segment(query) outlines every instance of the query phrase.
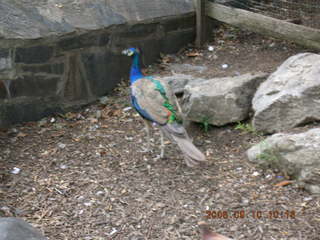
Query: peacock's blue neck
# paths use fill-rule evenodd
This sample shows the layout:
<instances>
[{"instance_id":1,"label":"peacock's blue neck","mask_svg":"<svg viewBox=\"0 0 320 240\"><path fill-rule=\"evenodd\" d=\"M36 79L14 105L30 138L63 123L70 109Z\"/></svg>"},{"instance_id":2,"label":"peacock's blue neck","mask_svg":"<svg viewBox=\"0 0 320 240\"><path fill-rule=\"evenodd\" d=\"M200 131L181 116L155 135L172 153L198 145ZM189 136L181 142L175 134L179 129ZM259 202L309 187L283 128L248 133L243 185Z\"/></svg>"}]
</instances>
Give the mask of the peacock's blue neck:
<instances>
[{"instance_id":1,"label":"peacock's blue neck","mask_svg":"<svg viewBox=\"0 0 320 240\"><path fill-rule=\"evenodd\" d=\"M136 53L133 57L133 61L130 72L130 81L132 85L136 80L137 80L143 77L144 77L144 76L141 71L140 66L140 58L139 54Z\"/></svg>"}]
</instances>

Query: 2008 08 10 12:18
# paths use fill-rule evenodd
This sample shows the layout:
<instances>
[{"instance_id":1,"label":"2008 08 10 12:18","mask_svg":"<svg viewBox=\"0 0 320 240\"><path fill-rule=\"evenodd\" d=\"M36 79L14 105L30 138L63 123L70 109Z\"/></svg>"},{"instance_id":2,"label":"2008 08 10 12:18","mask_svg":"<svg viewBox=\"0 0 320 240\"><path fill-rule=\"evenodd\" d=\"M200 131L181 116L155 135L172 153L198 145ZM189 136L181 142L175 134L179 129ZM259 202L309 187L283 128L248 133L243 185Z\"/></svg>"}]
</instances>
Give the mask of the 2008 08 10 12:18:
<instances>
[{"instance_id":1,"label":"2008 08 10 12:18","mask_svg":"<svg viewBox=\"0 0 320 240\"><path fill-rule=\"evenodd\" d=\"M208 219L226 219L230 218L235 219L241 219L245 218L250 217L257 219L265 218L272 219L295 219L297 213L293 210L289 211L290 210L281 211L277 210L263 211L256 210L250 211L241 210L237 211L231 211L215 210L217 211L212 210L208 210L206 211L205 212L206 216L204 216Z\"/></svg>"}]
</instances>

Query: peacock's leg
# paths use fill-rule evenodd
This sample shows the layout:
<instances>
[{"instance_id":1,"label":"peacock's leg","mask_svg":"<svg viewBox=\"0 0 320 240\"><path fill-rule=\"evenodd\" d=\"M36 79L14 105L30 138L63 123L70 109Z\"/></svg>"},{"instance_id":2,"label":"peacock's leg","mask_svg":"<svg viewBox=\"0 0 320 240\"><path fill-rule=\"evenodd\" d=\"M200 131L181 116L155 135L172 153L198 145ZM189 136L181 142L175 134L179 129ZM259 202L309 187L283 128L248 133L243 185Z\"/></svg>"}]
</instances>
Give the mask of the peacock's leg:
<instances>
[{"instance_id":1,"label":"peacock's leg","mask_svg":"<svg viewBox=\"0 0 320 240\"><path fill-rule=\"evenodd\" d=\"M147 134L147 151L150 152L151 150L151 141L150 128L150 124L147 120L143 119L145 125L145 129Z\"/></svg>"},{"instance_id":2,"label":"peacock's leg","mask_svg":"<svg viewBox=\"0 0 320 240\"><path fill-rule=\"evenodd\" d=\"M175 102L179 113L182 118L183 126L186 130L187 129L189 124L189 121L187 120L185 115L182 111L181 107L179 103L179 101L177 97L173 98L175 99ZM188 137L189 139L189 136Z\"/></svg>"},{"instance_id":3,"label":"peacock's leg","mask_svg":"<svg viewBox=\"0 0 320 240\"><path fill-rule=\"evenodd\" d=\"M177 98L178 97L173 98L175 99L175 102L178 109L178 111L183 117L184 119L184 115L182 111L181 107Z\"/></svg>"},{"instance_id":4,"label":"peacock's leg","mask_svg":"<svg viewBox=\"0 0 320 240\"><path fill-rule=\"evenodd\" d=\"M161 145L160 146L161 150L160 154L160 158L164 158L164 151L165 147L164 142L164 135L162 131L160 129L160 139Z\"/></svg>"}]
</instances>

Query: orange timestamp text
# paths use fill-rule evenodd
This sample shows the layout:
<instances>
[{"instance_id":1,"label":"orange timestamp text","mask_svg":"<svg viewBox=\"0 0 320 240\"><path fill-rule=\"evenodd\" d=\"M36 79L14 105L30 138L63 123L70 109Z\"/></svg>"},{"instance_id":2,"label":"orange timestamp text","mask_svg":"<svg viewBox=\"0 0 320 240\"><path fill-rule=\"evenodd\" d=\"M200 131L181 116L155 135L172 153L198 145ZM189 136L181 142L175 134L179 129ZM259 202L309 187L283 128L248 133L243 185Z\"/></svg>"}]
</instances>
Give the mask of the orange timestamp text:
<instances>
[{"instance_id":1,"label":"orange timestamp text","mask_svg":"<svg viewBox=\"0 0 320 240\"><path fill-rule=\"evenodd\" d=\"M205 212L205 218L208 219L243 219L247 218L262 219L264 218L269 219L294 219L296 218L296 214L295 210L272 210L266 211L254 210L250 211L244 210L230 210L232 211L226 210L208 210L206 211Z\"/></svg>"}]
</instances>

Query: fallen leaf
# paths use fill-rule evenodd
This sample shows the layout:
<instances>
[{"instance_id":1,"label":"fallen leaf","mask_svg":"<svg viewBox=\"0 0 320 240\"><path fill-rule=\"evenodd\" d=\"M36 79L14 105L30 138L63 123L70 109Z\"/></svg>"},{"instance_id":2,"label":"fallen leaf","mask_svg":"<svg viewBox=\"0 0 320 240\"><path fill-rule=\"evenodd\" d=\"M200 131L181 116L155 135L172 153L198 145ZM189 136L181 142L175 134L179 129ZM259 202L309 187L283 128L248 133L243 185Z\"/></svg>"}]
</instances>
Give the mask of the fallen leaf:
<instances>
[{"instance_id":1,"label":"fallen leaf","mask_svg":"<svg viewBox=\"0 0 320 240\"><path fill-rule=\"evenodd\" d=\"M47 150L43 152L39 155L44 156L48 156L49 154L49 150L48 152Z\"/></svg>"},{"instance_id":2,"label":"fallen leaf","mask_svg":"<svg viewBox=\"0 0 320 240\"><path fill-rule=\"evenodd\" d=\"M289 185L293 183L295 181L289 180L286 180L282 181L274 185L274 186L279 187L281 187Z\"/></svg>"},{"instance_id":3,"label":"fallen leaf","mask_svg":"<svg viewBox=\"0 0 320 240\"><path fill-rule=\"evenodd\" d=\"M64 136L64 132L54 132L56 133L52 133L51 137L60 137Z\"/></svg>"},{"instance_id":4,"label":"fallen leaf","mask_svg":"<svg viewBox=\"0 0 320 240\"><path fill-rule=\"evenodd\" d=\"M63 115L61 115L63 114L59 115L65 119L69 120L77 118L77 113L73 113L69 112Z\"/></svg>"},{"instance_id":5,"label":"fallen leaf","mask_svg":"<svg viewBox=\"0 0 320 240\"><path fill-rule=\"evenodd\" d=\"M142 69L141 71L144 75L148 75L148 69Z\"/></svg>"},{"instance_id":6,"label":"fallen leaf","mask_svg":"<svg viewBox=\"0 0 320 240\"><path fill-rule=\"evenodd\" d=\"M196 57L202 55L200 53L196 52L190 52L186 54L186 56L191 57Z\"/></svg>"},{"instance_id":7,"label":"fallen leaf","mask_svg":"<svg viewBox=\"0 0 320 240\"><path fill-rule=\"evenodd\" d=\"M122 110L118 109L118 110L109 109L104 112L103 113L104 118L110 117L119 116L122 114Z\"/></svg>"},{"instance_id":8,"label":"fallen leaf","mask_svg":"<svg viewBox=\"0 0 320 240\"><path fill-rule=\"evenodd\" d=\"M22 132L21 131L18 135L17 133L17 137L26 137L28 135Z\"/></svg>"},{"instance_id":9,"label":"fallen leaf","mask_svg":"<svg viewBox=\"0 0 320 240\"><path fill-rule=\"evenodd\" d=\"M100 151L100 155L103 156L107 154L107 152L105 151Z\"/></svg>"},{"instance_id":10,"label":"fallen leaf","mask_svg":"<svg viewBox=\"0 0 320 240\"><path fill-rule=\"evenodd\" d=\"M172 58L170 56L162 55L161 58L161 62L165 64L172 62Z\"/></svg>"},{"instance_id":11,"label":"fallen leaf","mask_svg":"<svg viewBox=\"0 0 320 240\"><path fill-rule=\"evenodd\" d=\"M98 119L94 118L89 118L90 122L93 123L98 123Z\"/></svg>"}]
</instances>

